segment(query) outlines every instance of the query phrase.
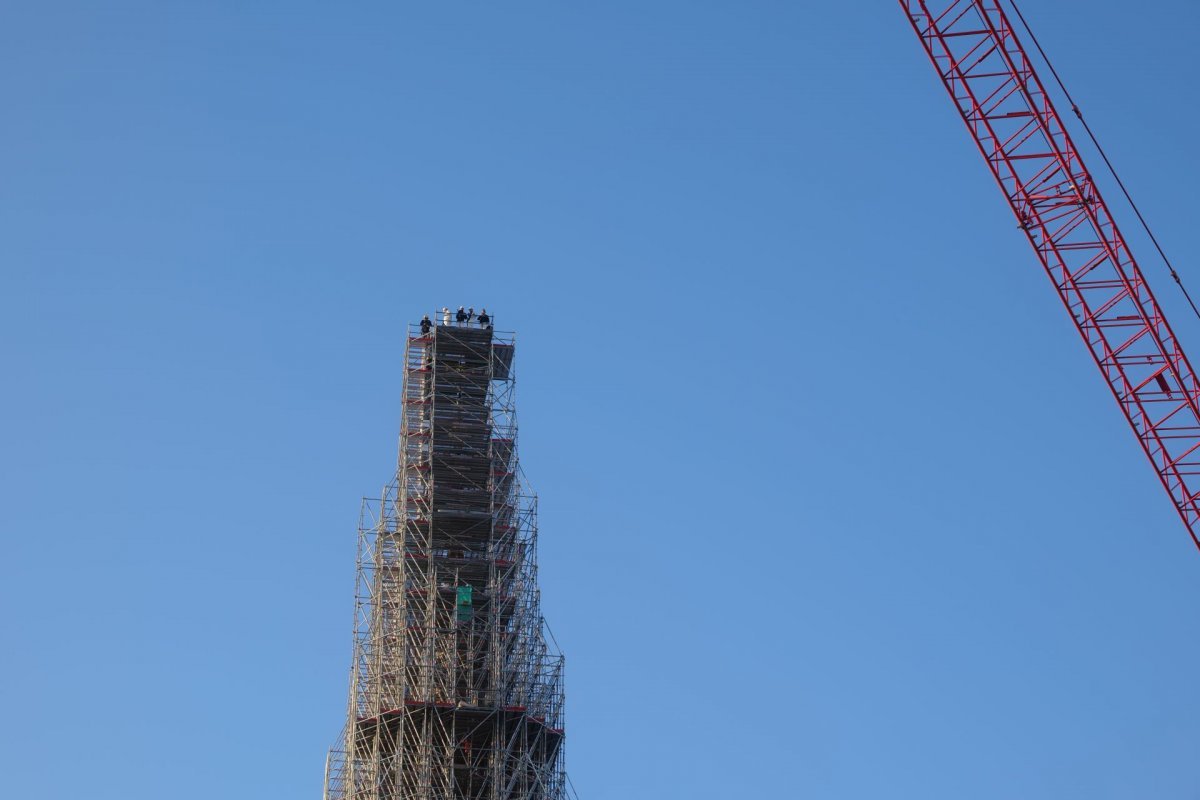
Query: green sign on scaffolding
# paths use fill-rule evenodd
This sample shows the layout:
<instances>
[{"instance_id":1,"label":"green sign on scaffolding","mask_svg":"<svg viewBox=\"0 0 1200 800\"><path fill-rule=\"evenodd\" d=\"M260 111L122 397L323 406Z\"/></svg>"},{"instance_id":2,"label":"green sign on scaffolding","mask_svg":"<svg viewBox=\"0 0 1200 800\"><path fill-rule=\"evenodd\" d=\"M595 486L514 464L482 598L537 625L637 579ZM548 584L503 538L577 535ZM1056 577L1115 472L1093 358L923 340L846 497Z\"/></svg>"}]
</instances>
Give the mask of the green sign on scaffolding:
<instances>
[{"instance_id":1,"label":"green sign on scaffolding","mask_svg":"<svg viewBox=\"0 0 1200 800\"><path fill-rule=\"evenodd\" d=\"M468 585L458 587L456 604L457 608L457 617L458 621L469 621L472 617L473 611L472 607L473 587Z\"/></svg>"}]
</instances>

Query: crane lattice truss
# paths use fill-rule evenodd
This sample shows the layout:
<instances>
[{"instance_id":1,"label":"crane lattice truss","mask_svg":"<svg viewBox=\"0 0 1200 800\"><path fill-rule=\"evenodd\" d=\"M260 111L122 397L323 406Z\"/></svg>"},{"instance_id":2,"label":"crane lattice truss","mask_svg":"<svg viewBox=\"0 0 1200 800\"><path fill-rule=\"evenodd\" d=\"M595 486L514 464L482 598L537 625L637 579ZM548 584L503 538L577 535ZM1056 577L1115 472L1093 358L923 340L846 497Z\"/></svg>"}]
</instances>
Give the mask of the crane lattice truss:
<instances>
[{"instance_id":1,"label":"crane lattice truss","mask_svg":"<svg viewBox=\"0 0 1200 800\"><path fill-rule=\"evenodd\" d=\"M913 26L1082 337L1198 547L1200 515L1200 384L1186 357L1015 32L999 0L899 0Z\"/></svg>"},{"instance_id":2,"label":"crane lattice truss","mask_svg":"<svg viewBox=\"0 0 1200 800\"><path fill-rule=\"evenodd\" d=\"M325 800L555 800L570 797L563 766L563 657L549 646L540 609L536 559L536 500L523 486L517 457L512 337L475 324L443 324L425 331L410 329L406 351L399 471L379 500L365 501L360 525L354 647L348 720L339 743L331 751L326 772Z\"/></svg>"}]
</instances>

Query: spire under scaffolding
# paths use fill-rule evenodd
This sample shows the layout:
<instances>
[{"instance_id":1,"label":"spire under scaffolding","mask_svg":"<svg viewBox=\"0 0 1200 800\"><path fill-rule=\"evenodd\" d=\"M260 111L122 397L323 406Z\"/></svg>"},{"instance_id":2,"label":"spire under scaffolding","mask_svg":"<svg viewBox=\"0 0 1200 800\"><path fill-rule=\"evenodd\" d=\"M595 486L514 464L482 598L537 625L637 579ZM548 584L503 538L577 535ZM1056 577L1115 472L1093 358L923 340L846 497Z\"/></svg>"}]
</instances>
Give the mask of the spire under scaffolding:
<instances>
[{"instance_id":1,"label":"spire under scaffolding","mask_svg":"<svg viewBox=\"0 0 1200 800\"><path fill-rule=\"evenodd\" d=\"M409 328L404 365L403 415L397 475L378 499L365 500L360 521L353 663L347 725L327 760L325 800L560 800L571 796L563 767L563 656L548 644L536 578L536 497L523 484L517 456L514 393L514 337L472 320L450 324L448 312L436 326L426 322Z\"/></svg>"}]
</instances>

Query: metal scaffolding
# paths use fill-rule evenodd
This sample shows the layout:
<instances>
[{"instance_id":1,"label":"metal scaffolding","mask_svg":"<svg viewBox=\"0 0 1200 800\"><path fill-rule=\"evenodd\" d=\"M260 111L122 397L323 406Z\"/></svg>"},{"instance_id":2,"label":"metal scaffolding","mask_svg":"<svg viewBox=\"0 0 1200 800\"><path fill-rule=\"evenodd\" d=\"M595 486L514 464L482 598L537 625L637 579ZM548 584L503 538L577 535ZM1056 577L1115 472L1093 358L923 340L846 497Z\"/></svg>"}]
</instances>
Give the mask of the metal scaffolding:
<instances>
[{"instance_id":1,"label":"metal scaffolding","mask_svg":"<svg viewBox=\"0 0 1200 800\"><path fill-rule=\"evenodd\" d=\"M540 610L536 557L536 497L525 487L517 456L514 393L514 337L473 322L409 328L404 365L403 413L397 474L378 499L364 501L360 520L353 660L347 725L326 762L325 800L561 800L572 797L564 770L562 656L551 644Z\"/></svg>"}]
</instances>

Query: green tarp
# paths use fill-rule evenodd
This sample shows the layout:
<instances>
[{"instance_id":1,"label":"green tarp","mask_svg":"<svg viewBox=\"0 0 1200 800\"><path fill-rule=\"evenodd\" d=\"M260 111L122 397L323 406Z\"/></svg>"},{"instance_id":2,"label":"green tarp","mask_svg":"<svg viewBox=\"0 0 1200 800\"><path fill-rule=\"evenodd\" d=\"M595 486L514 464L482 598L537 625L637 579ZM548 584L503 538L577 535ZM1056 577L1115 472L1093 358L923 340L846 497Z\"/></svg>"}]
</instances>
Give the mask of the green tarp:
<instances>
[{"instance_id":1,"label":"green tarp","mask_svg":"<svg viewBox=\"0 0 1200 800\"><path fill-rule=\"evenodd\" d=\"M461 586L457 588L457 619L460 621L467 621L471 619L473 612L472 605L473 587L469 586Z\"/></svg>"}]
</instances>

